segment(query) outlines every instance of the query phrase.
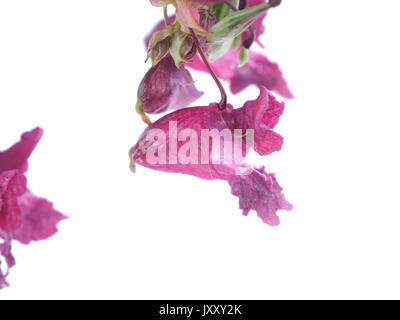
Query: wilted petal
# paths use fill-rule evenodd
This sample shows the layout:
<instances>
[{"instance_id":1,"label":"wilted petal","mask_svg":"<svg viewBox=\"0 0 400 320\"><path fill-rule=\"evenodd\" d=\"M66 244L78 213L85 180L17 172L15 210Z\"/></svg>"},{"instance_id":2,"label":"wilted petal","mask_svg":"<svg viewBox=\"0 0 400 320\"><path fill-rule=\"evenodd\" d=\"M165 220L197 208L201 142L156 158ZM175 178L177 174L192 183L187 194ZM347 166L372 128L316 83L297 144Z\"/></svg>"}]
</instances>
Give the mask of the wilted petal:
<instances>
[{"instance_id":1,"label":"wilted petal","mask_svg":"<svg viewBox=\"0 0 400 320\"><path fill-rule=\"evenodd\" d=\"M17 228L19 228L22 222L21 213L17 198L26 192L26 180L25 176L21 174L16 170L11 170L0 173L0 230L4 230L3 231L8 234L12 234Z\"/></svg>"},{"instance_id":2,"label":"wilted petal","mask_svg":"<svg viewBox=\"0 0 400 320\"><path fill-rule=\"evenodd\" d=\"M177 150L181 148L184 143L183 141L177 141L176 147L169 141L172 139L177 140L178 132L188 129L194 130L200 137L202 128L208 128L208 124L217 112L217 106L211 107L195 107L183 109L168 114L152 124L144 131L136 145L131 151L131 161L152 169L169 172L181 173L193 175L203 179L211 180L219 178L220 174L214 170L210 170L210 166L199 164L200 160L193 164L182 164L178 162L178 158ZM148 159L149 151L155 148L158 143L160 146L160 152L166 152L159 156L161 161L158 163L153 163ZM152 133L165 133L165 142L151 141Z\"/></svg>"},{"instance_id":3,"label":"wilted petal","mask_svg":"<svg viewBox=\"0 0 400 320\"><path fill-rule=\"evenodd\" d=\"M294 207L288 202L287 202L277 181L274 174L269 174L265 172L264 168L257 169L253 168L250 175L238 175L232 176L229 180L232 190L232 194L239 197L239 205L242 210L244 215L248 215L250 210L255 210L260 218L266 223L272 226L276 226L279 225L279 218L276 214L277 211L282 210L290 210Z\"/></svg>"},{"instance_id":4,"label":"wilted petal","mask_svg":"<svg viewBox=\"0 0 400 320\"><path fill-rule=\"evenodd\" d=\"M270 90L275 92L286 98L293 98L293 95L288 87L287 83L283 76L278 64L272 62L262 55L250 51L250 56L249 60L244 66L240 67L240 59L239 57L240 51L230 51L219 59L211 63L213 69L219 78L225 80L230 81L230 88L233 93L236 94L242 91L249 86L252 85L264 86ZM189 68L204 72L208 72L208 70L200 58L194 57L193 61L187 65Z\"/></svg>"},{"instance_id":5,"label":"wilted petal","mask_svg":"<svg viewBox=\"0 0 400 320\"><path fill-rule=\"evenodd\" d=\"M29 132L23 134L20 141L4 152L0 152L0 173L9 170L18 170L22 173L27 170L27 161L29 157L35 148L37 144L40 140L43 134L43 130L41 128L37 128Z\"/></svg>"},{"instance_id":6,"label":"wilted petal","mask_svg":"<svg viewBox=\"0 0 400 320\"><path fill-rule=\"evenodd\" d=\"M190 74L184 67L177 68L172 57L169 55L150 69L145 76L140 85L138 91L138 103L143 111L150 114L157 114L172 109L180 109L188 106L200 97L203 94L197 90Z\"/></svg>"},{"instance_id":7,"label":"wilted petal","mask_svg":"<svg viewBox=\"0 0 400 320\"><path fill-rule=\"evenodd\" d=\"M226 80L230 80L234 75L236 71L239 66L239 58L240 50L229 50L224 56L217 60L211 63L212 68L220 79ZM188 64L188 68L189 67L196 70L205 72L209 72L207 68L199 57L196 56L191 63Z\"/></svg>"},{"instance_id":8,"label":"wilted petal","mask_svg":"<svg viewBox=\"0 0 400 320\"><path fill-rule=\"evenodd\" d=\"M15 231L13 238L24 244L28 244L32 241L37 241L46 239L54 235L57 231L57 224L64 219L67 218L53 208L53 204L45 199L36 197L29 191L17 199L22 215L22 225Z\"/></svg>"},{"instance_id":9,"label":"wilted petal","mask_svg":"<svg viewBox=\"0 0 400 320\"><path fill-rule=\"evenodd\" d=\"M269 89L278 93L285 98L293 98L293 96L289 89L280 69L278 64L272 62L267 58L261 54L253 52L250 52L250 58L248 62L245 66L238 68L230 80L231 80L231 90L233 93L237 93L243 90L247 87L252 84L260 86L261 85Z\"/></svg>"},{"instance_id":10,"label":"wilted petal","mask_svg":"<svg viewBox=\"0 0 400 320\"><path fill-rule=\"evenodd\" d=\"M286 98L294 98L283 76L278 64L272 62L267 58L261 54L250 51L250 56L248 61L244 66L240 67L240 50L231 50L219 59L211 63L213 69L219 78L225 80L230 81L230 87L232 92L236 94L240 92L251 85L264 86L270 90L275 92ZM207 68L199 58L195 57L192 62L188 64L189 67L199 71L208 72Z\"/></svg>"},{"instance_id":11,"label":"wilted petal","mask_svg":"<svg viewBox=\"0 0 400 320\"><path fill-rule=\"evenodd\" d=\"M278 151L281 149L283 143L283 139L280 135L276 134L273 130L284 110L285 106L283 102L279 102L271 95L270 95L265 87L260 87L260 96L255 100L246 102L243 108L235 110L237 120L241 128L252 128L255 130L254 141L254 150L261 155L267 155L273 152Z\"/></svg>"}]
</instances>

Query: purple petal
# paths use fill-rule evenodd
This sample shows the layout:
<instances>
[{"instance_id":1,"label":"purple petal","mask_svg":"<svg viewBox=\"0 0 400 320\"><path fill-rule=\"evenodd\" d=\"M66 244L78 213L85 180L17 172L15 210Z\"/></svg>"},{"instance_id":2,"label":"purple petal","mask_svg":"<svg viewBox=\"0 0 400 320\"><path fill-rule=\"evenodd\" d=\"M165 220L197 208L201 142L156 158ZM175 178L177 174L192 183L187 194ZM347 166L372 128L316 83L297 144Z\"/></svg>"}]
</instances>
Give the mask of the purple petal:
<instances>
[{"instance_id":1,"label":"purple petal","mask_svg":"<svg viewBox=\"0 0 400 320\"><path fill-rule=\"evenodd\" d=\"M269 94L266 88L260 86L260 96L255 100L246 102L243 108L236 110L238 122L242 128L251 128L255 130L254 145L254 150L261 155L267 155L276 151L280 151L283 143L283 137L275 133L273 130L284 110L284 103L279 103L273 96Z\"/></svg>"},{"instance_id":2,"label":"purple petal","mask_svg":"<svg viewBox=\"0 0 400 320\"><path fill-rule=\"evenodd\" d=\"M240 50L229 50L224 56L217 60L211 63L212 68L220 79L226 80L230 80L234 75L236 71L239 66L239 58ZM192 62L188 64L188 67L200 71L204 72L208 72L207 68L198 56L194 57Z\"/></svg>"},{"instance_id":3,"label":"purple petal","mask_svg":"<svg viewBox=\"0 0 400 320\"><path fill-rule=\"evenodd\" d=\"M36 197L28 191L25 194L18 198L18 203L22 213L22 225L14 233L13 238L24 244L28 244L32 241L37 241L46 239L54 235L57 231L57 224L67 217L54 209L53 204L45 199Z\"/></svg>"},{"instance_id":4,"label":"purple petal","mask_svg":"<svg viewBox=\"0 0 400 320\"><path fill-rule=\"evenodd\" d=\"M25 133L21 136L21 140L13 146L4 152L0 152L0 172L11 170L18 170L22 173L27 170L27 161L29 157L42 137L43 131L41 128L37 128L29 132Z\"/></svg>"},{"instance_id":5,"label":"purple petal","mask_svg":"<svg viewBox=\"0 0 400 320\"><path fill-rule=\"evenodd\" d=\"M231 91L234 93L239 93L247 87L252 84L260 86L264 86L270 90L277 92L283 97L288 98L293 98L293 96L289 89L280 69L278 64L272 62L267 58L259 53L251 52L249 62L244 66L237 69L231 79Z\"/></svg>"},{"instance_id":6,"label":"purple petal","mask_svg":"<svg viewBox=\"0 0 400 320\"><path fill-rule=\"evenodd\" d=\"M0 230L2 230L8 234L12 234L22 223L20 206L19 207L17 198L23 194L26 190L26 180L25 176L21 174L16 170L11 170L0 173Z\"/></svg>"},{"instance_id":7,"label":"purple petal","mask_svg":"<svg viewBox=\"0 0 400 320\"><path fill-rule=\"evenodd\" d=\"M276 226L279 225L279 217L275 214L279 210L290 210L294 207L288 202L287 202L282 192L282 189L277 182L274 174L269 174L264 171L264 167L259 169L253 169L250 175L240 176L232 176L229 182L232 189L232 194L239 197L239 206L243 211L243 215L248 215L250 210L255 210L260 218L266 223L272 226Z\"/></svg>"}]
</instances>

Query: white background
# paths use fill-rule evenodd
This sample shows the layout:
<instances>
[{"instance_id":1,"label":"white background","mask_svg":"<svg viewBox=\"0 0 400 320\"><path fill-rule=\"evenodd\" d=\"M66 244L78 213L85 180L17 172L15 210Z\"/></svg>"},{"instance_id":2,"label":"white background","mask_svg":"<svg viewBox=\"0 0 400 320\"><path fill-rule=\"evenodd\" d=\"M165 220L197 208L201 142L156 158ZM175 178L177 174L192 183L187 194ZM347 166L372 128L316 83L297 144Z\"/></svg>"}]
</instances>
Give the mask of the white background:
<instances>
[{"instance_id":1,"label":"white background","mask_svg":"<svg viewBox=\"0 0 400 320\"><path fill-rule=\"evenodd\" d=\"M29 185L36 194L47 197L70 219L60 225L60 232L52 239L27 246L13 244L17 265L10 271L10 288L0 292L0 299L25 298L146 298L185 299L400 298L399 116L400 100L399 96L400 50L398 38L400 3L395 0L310 1L287 0L267 17L266 52L271 59L280 63L296 99L287 102L287 110L276 130L286 138L284 151L262 159L269 172L275 172L288 198L295 207L293 212L281 212L281 226L275 228L264 225L253 212L250 217L243 217L227 183L202 181L193 177L155 172L139 167L135 176L128 170L128 151L145 127L134 112L136 88L148 66L144 64L143 36L162 15L161 10L151 7L146 0L0 0L0 149L5 149L19 138L20 134L37 126L45 128L45 135L30 161ZM198 104L207 104L218 99L218 93L208 76L196 73L197 87L207 92ZM253 88L229 100L238 106L259 93Z\"/></svg>"}]
</instances>

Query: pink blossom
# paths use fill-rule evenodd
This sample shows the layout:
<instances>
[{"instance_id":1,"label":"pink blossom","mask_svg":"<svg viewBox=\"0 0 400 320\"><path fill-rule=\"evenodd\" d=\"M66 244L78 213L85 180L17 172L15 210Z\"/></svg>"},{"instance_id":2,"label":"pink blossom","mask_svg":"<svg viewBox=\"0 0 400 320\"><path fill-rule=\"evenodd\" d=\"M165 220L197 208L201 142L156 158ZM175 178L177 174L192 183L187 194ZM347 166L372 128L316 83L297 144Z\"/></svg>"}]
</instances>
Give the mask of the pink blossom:
<instances>
[{"instance_id":1,"label":"pink blossom","mask_svg":"<svg viewBox=\"0 0 400 320\"><path fill-rule=\"evenodd\" d=\"M225 161L227 157L224 147L217 153L219 159L215 159L215 154L211 147L211 137L206 137L207 147L197 141L192 140L193 136L201 137L204 130L210 130L215 129L219 132L226 130L237 136L237 129L243 131L249 129L254 130L254 138L253 145L249 145L245 135L238 138L244 150L244 155L248 152L248 148L252 146L259 154L264 155L280 150L284 139L273 131L284 109L284 104L277 102L275 98L269 94L262 86L259 98L253 101L249 101L241 108L235 109L230 105L223 111L219 110L217 102L207 106L182 109L169 114L149 126L140 137L138 142L131 150L131 162L153 169L168 172L188 174L207 180L226 180L231 185L233 194L239 197L240 207L246 216L250 210L256 210L260 218L266 223L276 226L279 222L276 212L281 209L290 210L291 206L285 199L280 188L273 175L265 173L264 168L258 169L241 163L229 162ZM175 143L173 136L188 129L192 132L188 143L187 139L180 139ZM164 161L156 163L149 160L149 153L155 150L158 157L165 157ZM149 138L153 132L165 132L165 141ZM180 155L183 149L186 155L189 150L189 160L184 163L177 161L177 155ZM210 162L203 161L205 155L214 160ZM171 123L177 124L172 130ZM230 149L227 153L232 153L234 149Z\"/></svg>"},{"instance_id":2,"label":"pink blossom","mask_svg":"<svg viewBox=\"0 0 400 320\"><path fill-rule=\"evenodd\" d=\"M239 66L239 59L240 49L229 51L221 58L211 63L214 71L221 79L230 81L230 88L233 93L239 93L247 87L251 85L264 86L270 90L276 92L286 98L293 98L293 95L288 87L287 83L283 76L278 64L272 62L262 54L250 51L250 57L248 62L242 67ZM192 62L188 64L188 67L200 71L207 72L207 69L201 60L197 57L195 57Z\"/></svg>"},{"instance_id":3,"label":"pink blossom","mask_svg":"<svg viewBox=\"0 0 400 320\"><path fill-rule=\"evenodd\" d=\"M0 246L0 255L4 257L8 269L16 263L11 253L11 241L16 240L24 244L28 244L32 241L42 240L48 238L57 232L57 224L66 217L54 209L52 204L45 199L34 196L27 188L27 180L24 174L28 168L28 159L41 138L43 133L42 129L38 128L30 132L23 134L20 141L6 151L0 153L0 237L3 242ZM7 286L6 277L8 272L4 275L0 268L0 288Z\"/></svg>"}]
</instances>

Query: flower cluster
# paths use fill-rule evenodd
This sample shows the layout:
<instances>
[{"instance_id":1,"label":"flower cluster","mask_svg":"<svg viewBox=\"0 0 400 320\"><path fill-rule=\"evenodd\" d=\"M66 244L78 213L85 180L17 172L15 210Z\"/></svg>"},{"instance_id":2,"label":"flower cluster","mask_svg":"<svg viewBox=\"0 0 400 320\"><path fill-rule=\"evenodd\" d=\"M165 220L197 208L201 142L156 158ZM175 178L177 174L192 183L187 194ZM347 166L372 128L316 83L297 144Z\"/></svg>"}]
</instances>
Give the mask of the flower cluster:
<instances>
[{"instance_id":1,"label":"flower cluster","mask_svg":"<svg viewBox=\"0 0 400 320\"><path fill-rule=\"evenodd\" d=\"M32 241L37 241L46 239L57 233L57 224L66 217L54 209L52 203L42 198L37 197L31 193L27 187L27 180L25 174L28 168L28 159L41 138L43 133L42 129L38 128L30 132L23 134L20 141L6 151L0 153L0 289L7 287L6 277L8 274L8 269L15 265L15 260L11 252L11 246L13 239L23 244L28 244ZM1 261L3 258L6 265L2 270Z\"/></svg>"},{"instance_id":2,"label":"flower cluster","mask_svg":"<svg viewBox=\"0 0 400 320\"><path fill-rule=\"evenodd\" d=\"M291 210L292 206L286 200L274 174L267 173L264 169L245 164L244 159L251 148L261 155L267 155L281 149L283 138L273 131L284 109L284 102L278 102L271 92L275 92L285 98L293 97L278 65L251 48L256 44L263 46L259 38L264 32L263 21L270 9L280 5L279 0L150 0L151 4L164 9L164 17L145 39L152 66L139 85L136 109L148 126L130 152L131 166L134 170L136 164L162 171L187 174L209 180L224 180L228 182L234 195L239 197L239 205L245 215L254 209L260 218L269 225L279 225L278 210ZM212 76L221 93L221 100L208 106L188 107L203 94L196 88L189 69L207 72ZM252 84L259 87L260 95L256 100L247 102L242 108L234 108L229 102L221 80L229 81L232 94L240 92ZM164 112L171 112L152 124L148 115ZM168 15L169 6L176 10L172 16Z\"/></svg>"}]
</instances>

